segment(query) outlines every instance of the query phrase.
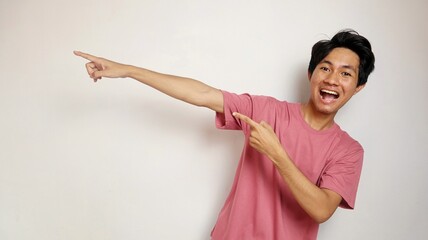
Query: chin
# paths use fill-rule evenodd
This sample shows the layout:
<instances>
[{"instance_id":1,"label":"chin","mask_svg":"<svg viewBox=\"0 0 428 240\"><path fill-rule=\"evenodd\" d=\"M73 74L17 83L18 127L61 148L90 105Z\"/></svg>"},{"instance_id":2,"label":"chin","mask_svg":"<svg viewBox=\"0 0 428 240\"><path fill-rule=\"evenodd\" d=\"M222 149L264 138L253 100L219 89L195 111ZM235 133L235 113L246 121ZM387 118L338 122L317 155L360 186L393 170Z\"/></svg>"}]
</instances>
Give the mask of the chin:
<instances>
[{"instance_id":1,"label":"chin","mask_svg":"<svg viewBox=\"0 0 428 240\"><path fill-rule=\"evenodd\" d=\"M337 106L327 105L327 106L323 104L315 104L315 110L320 113L324 115L335 115L338 111L339 108Z\"/></svg>"}]
</instances>

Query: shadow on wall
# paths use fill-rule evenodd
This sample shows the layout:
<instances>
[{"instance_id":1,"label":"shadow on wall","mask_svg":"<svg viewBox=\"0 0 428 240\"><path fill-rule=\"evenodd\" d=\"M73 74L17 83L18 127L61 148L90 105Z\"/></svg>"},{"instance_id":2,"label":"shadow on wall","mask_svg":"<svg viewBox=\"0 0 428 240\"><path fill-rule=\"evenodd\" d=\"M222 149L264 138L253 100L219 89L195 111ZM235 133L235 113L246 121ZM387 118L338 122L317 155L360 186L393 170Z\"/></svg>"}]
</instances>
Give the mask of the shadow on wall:
<instances>
[{"instance_id":1,"label":"shadow on wall","mask_svg":"<svg viewBox=\"0 0 428 240\"><path fill-rule=\"evenodd\" d=\"M244 141L244 138L241 131L229 131L219 130L215 128L214 118L215 113L210 110L186 105L186 103L179 102L172 100L165 96L153 99L143 95L137 95L129 94L123 95L119 94L112 97L111 94L99 94L88 99L84 98L84 103L73 97L69 99L62 98L63 101L55 102L60 105L57 112L64 114L64 118L69 119L66 121L89 122L92 120L106 119L107 123L100 127L105 128L112 127L121 130L126 126L127 131L140 132L143 136L150 127L150 132L159 131L184 136L190 132L201 141L196 143L189 143L189 148L201 146L205 148L223 149L226 152L219 153L217 158L221 158L220 164L223 169L218 180L222 186L218 191L218 196L212 209L212 218L207 223L207 232L214 225L218 212L223 204L230 190ZM285 96L287 101L293 101L306 102L309 95L309 82L307 78L307 70L306 65L301 64L294 69L291 79L287 79L292 96ZM200 159L195 159L195 161L200 161ZM68 111L63 112L64 108ZM117 125L118 122L122 124Z\"/></svg>"},{"instance_id":2,"label":"shadow on wall","mask_svg":"<svg viewBox=\"0 0 428 240\"><path fill-rule=\"evenodd\" d=\"M296 73L295 78L296 83L297 101L301 102L303 103L308 101L310 94L310 83L308 79L307 70L307 66L302 65L298 70Z\"/></svg>"},{"instance_id":3,"label":"shadow on wall","mask_svg":"<svg viewBox=\"0 0 428 240\"><path fill-rule=\"evenodd\" d=\"M184 103L180 102L176 105L183 105L176 108L168 103L161 100L161 102L156 102L156 104L139 101L132 102L139 102L133 106L131 111L135 114L136 121L153 123L151 127L159 128L159 131L168 132L173 132L176 134L187 134L189 131L195 133L200 141L189 143L188 147L190 151L192 147L200 147L206 149L225 149L225 151L215 153L219 160L213 165L218 165L220 170L216 181L220 187L210 190L217 192L213 206L210 206L211 212L209 221L207 220L206 232L202 233L201 239L210 234L212 228L216 222L217 216L229 193L242 150L244 142L244 137L241 131L233 131L216 129L215 124L215 112L207 109L189 106ZM200 166L201 159L195 156L194 161L196 166ZM140 110L144 108L144 113ZM205 110L205 114L200 112Z\"/></svg>"},{"instance_id":4,"label":"shadow on wall","mask_svg":"<svg viewBox=\"0 0 428 240\"><path fill-rule=\"evenodd\" d=\"M290 79L286 79L284 80L288 81L287 86L283 86L283 88L288 89L289 89L288 94L284 94L284 96L280 96L285 100L291 102L296 102L305 103L308 101L310 94L310 83L308 79L307 71L307 65L302 63L295 67L290 75Z\"/></svg>"}]
</instances>

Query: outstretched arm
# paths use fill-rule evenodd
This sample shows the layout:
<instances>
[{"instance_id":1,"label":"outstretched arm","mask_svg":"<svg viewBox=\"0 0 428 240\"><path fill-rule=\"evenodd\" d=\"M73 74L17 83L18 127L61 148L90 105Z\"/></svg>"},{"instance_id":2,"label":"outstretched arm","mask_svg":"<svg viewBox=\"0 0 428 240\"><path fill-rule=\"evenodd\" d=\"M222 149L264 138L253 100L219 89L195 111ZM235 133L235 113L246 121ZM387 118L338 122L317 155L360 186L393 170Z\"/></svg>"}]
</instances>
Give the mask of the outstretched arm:
<instances>
[{"instance_id":1,"label":"outstretched arm","mask_svg":"<svg viewBox=\"0 0 428 240\"><path fill-rule=\"evenodd\" d=\"M272 128L268 123L264 122L257 123L245 115L238 113L234 113L233 115L245 122L250 126L251 131L249 139L250 146L271 159L291 191L293 195L299 204L306 212L310 216L317 222L320 223L324 222L330 218L339 205L342 199L342 197L337 193L328 189L320 188L311 182L297 167L291 160L279 140Z\"/></svg>"},{"instance_id":2,"label":"outstretched arm","mask_svg":"<svg viewBox=\"0 0 428 240\"><path fill-rule=\"evenodd\" d=\"M95 82L105 77L110 78L124 78L128 77L136 80L160 91L172 97L194 105L208 108L220 113L223 113L223 97L221 91L196 80L188 78L164 74L133 66L119 63L77 51L73 51L75 55L82 57L90 61L86 64L86 68L89 75Z\"/></svg>"}]
</instances>

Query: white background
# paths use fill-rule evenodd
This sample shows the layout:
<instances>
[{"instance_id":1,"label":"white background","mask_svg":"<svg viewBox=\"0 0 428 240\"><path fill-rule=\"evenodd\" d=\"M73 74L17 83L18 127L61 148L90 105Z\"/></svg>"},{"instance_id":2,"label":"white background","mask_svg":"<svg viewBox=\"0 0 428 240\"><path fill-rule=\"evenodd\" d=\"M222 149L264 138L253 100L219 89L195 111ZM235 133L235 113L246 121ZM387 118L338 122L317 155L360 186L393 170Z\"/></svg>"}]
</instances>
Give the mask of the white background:
<instances>
[{"instance_id":1,"label":"white background","mask_svg":"<svg viewBox=\"0 0 428 240\"><path fill-rule=\"evenodd\" d=\"M104 80L95 84L89 79L84 68L85 60L73 56L72 51L78 50L163 72L195 78L215 87L239 93L263 94L290 101L306 101L308 85L306 71L312 45L319 40L329 38L342 28L354 28L371 41L376 57L376 68L367 85L338 115L337 122L365 147L365 160L355 211L339 209L329 221L321 226L318 239L425 239L428 226L428 179L427 175L428 99L427 67L428 63L428 2L423 0L393 1L387 0L333 1L258 1L136 0L10 1L0 0L0 240L113 239L175 239L192 240L207 239L230 188L243 142L241 132L215 130L213 112L176 101L131 79Z\"/></svg>"}]
</instances>

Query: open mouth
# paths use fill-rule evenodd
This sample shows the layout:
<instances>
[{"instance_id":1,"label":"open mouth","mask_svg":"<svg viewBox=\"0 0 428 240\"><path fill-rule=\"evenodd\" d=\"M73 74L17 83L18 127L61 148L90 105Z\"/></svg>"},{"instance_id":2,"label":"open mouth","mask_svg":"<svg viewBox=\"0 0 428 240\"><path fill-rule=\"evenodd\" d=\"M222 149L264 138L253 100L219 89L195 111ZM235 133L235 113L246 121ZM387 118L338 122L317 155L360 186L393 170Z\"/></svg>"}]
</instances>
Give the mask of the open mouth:
<instances>
[{"instance_id":1,"label":"open mouth","mask_svg":"<svg viewBox=\"0 0 428 240\"><path fill-rule=\"evenodd\" d=\"M320 89L320 94L323 100L329 101L330 102L338 98L339 98L339 93L338 93L334 91L323 89L321 91Z\"/></svg>"}]
</instances>

